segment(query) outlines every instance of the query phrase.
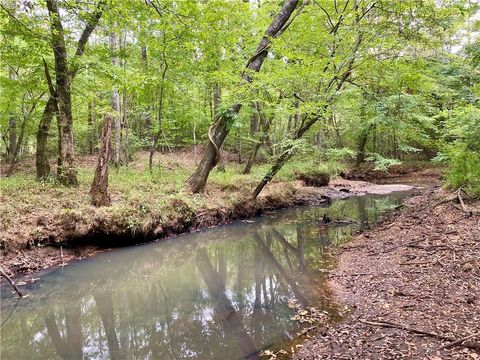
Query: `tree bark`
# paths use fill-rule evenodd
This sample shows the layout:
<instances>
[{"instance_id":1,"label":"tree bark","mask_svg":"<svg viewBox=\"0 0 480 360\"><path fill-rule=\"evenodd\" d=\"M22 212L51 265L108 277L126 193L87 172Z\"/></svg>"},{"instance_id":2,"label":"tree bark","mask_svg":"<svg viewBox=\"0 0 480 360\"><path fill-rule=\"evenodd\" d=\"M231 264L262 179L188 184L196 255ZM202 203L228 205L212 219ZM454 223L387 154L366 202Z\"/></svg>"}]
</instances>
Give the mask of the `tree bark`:
<instances>
[{"instance_id":1,"label":"tree bark","mask_svg":"<svg viewBox=\"0 0 480 360\"><path fill-rule=\"evenodd\" d=\"M333 88L334 94L339 92L352 73L357 54L363 39L363 33L359 32L355 41L350 59L346 65L345 71L341 75L335 74L325 89L325 93L331 90L334 84L337 85ZM263 189L272 179L289 159L293 156L294 152L293 142L284 148L284 150L267 173L254 190L252 194L252 198L255 199ZM328 106L329 100L331 102L333 94L327 97L326 105L323 105L323 109L320 109L319 114L321 115L313 115L309 121L302 121L300 127L291 140L297 140L301 138L305 132L309 130L319 119L323 118L322 113L324 113ZM356 24L358 24L361 18L357 14L356 19ZM354 9L357 10L358 8L355 2Z\"/></svg>"},{"instance_id":2,"label":"tree bark","mask_svg":"<svg viewBox=\"0 0 480 360\"><path fill-rule=\"evenodd\" d=\"M260 129L260 124L258 111L254 111L250 119L250 136L253 137L257 134Z\"/></svg>"},{"instance_id":3,"label":"tree bark","mask_svg":"<svg viewBox=\"0 0 480 360\"><path fill-rule=\"evenodd\" d=\"M129 156L129 131L128 114L127 109L128 99L127 95L126 90L123 91L122 100L122 108L123 112L122 116L123 118L122 123L123 121L123 127L125 136L123 141L125 162L124 163L127 167L130 159Z\"/></svg>"},{"instance_id":4,"label":"tree bark","mask_svg":"<svg viewBox=\"0 0 480 360\"><path fill-rule=\"evenodd\" d=\"M14 111L11 111L9 115L9 123L8 132L9 136L8 157L11 163L14 159L14 155L17 150L17 129L16 116ZM18 80L16 74L13 68L9 66L9 79L12 81Z\"/></svg>"},{"instance_id":5,"label":"tree bark","mask_svg":"<svg viewBox=\"0 0 480 360\"><path fill-rule=\"evenodd\" d=\"M92 15L89 19L78 41L74 59L77 60L83 55L86 45L90 36L97 25L100 19L104 9L105 1L101 0L98 4ZM48 163L48 158L41 159L42 156L47 156L47 144L46 137L48 134L50 123L50 121L38 127L44 134L37 134L37 138L46 139L41 143L37 145L37 153L40 153L38 162L43 164ZM75 76L79 69L79 61L74 61L68 74L71 82ZM50 174L50 168L40 167L41 171L48 171L41 173L37 173L37 179L43 179ZM50 95L55 101L55 106L57 109L57 117L58 117L58 107L56 91L53 88L49 82ZM51 5L56 10L58 15L58 6L56 0L47 0L47 8ZM45 105L44 113L48 112L47 107L51 106L50 98ZM60 17L52 14L49 9L49 14L57 18L61 26ZM59 150L60 148L60 143L61 139L59 135ZM46 81L50 82L48 76ZM55 31L52 30L52 36ZM57 118L57 124L60 120ZM53 27L53 21L52 23L52 29Z\"/></svg>"},{"instance_id":6,"label":"tree bark","mask_svg":"<svg viewBox=\"0 0 480 360\"><path fill-rule=\"evenodd\" d=\"M163 110L164 100L164 92L166 75L168 68L168 63L165 56L165 51L163 55L164 56L163 63L163 68L160 87L158 115L158 129L154 134L152 125L152 140L149 157L149 171L152 172L153 168L153 157L156 150L156 146L159 138L162 133Z\"/></svg>"},{"instance_id":7,"label":"tree bark","mask_svg":"<svg viewBox=\"0 0 480 360\"><path fill-rule=\"evenodd\" d=\"M108 206L112 204L108 190L108 169L110 150L110 139L112 123L112 119L110 115L105 115L102 136L102 143L98 158L97 166L95 172L94 179L91 186L90 192L92 205L99 207L100 206Z\"/></svg>"},{"instance_id":8,"label":"tree bark","mask_svg":"<svg viewBox=\"0 0 480 360\"><path fill-rule=\"evenodd\" d=\"M73 120L71 106L71 88L70 84L71 78L68 68L67 59L67 52L65 43L63 26L61 20L57 0L46 0L50 19L52 43L55 63L55 71L57 98L59 111L58 115L59 141L58 176L60 183L70 186L78 186L77 173L75 165L73 138Z\"/></svg>"},{"instance_id":9,"label":"tree bark","mask_svg":"<svg viewBox=\"0 0 480 360\"><path fill-rule=\"evenodd\" d=\"M89 154L92 155L94 154L94 150L96 141L95 140L94 133L93 106L91 101L89 101L88 104L88 115L87 119L88 123L88 134L87 143Z\"/></svg>"},{"instance_id":10,"label":"tree bark","mask_svg":"<svg viewBox=\"0 0 480 360\"><path fill-rule=\"evenodd\" d=\"M368 131L366 131L362 133L359 141L358 146L356 157L356 167L359 167L365 160L365 149L368 138Z\"/></svg>"},{"instance_id":11,"label":"tree bark","mask_svg":"<svg viewBox=\"0 0 480 360\"><path fill-rule=\"evenodd\" d=\"M114 134L115 141L114 148L113 160L114 166L118 169L120 165L121 141L121 129L120 106L120 97L118 89L115 84L112 90L112 96L111 101L112 107L114 114L113 122ZM111 32L109 36L110 49L111 55L111 62L114 67L118 67L119 65L118 50L119 52L119 39L116 32ZM116 24L113 25L115 28Z\"/></svg>"},{"instance_id":12,"label":"tree bark","mask_svg":"<svg viewBox=\"0 0 480 360\"><path fill-rule=\"evenodd\" d=\"M48 153L48 138L49 128L53 117L56 112L56 100L50 96L45 107L38 127L37 134L36 168L37 180L43 180L47 178L50 173L50 169Z\"/></svg>"},{"instance_id":13,"label":"tree bark","mask_svg":"<svg viewBox=\"0 0 480 360\"><path fill-rule=\"evenodd\" d=\"M215 83L213 87L213 101L212 122L214 123L216 119L220 116L221 98L221 88L220 84L216 83ZM219 149L219 160L217 165L217 169L220 171L224 172L225 170L225 166L224 159L222 155L221 149Z\"/></svg>"},{"instance_id":14,"label":"tree bark","mask_svg":"<svg viewBox=\"0 0 480 360\"><path fill-rule=\"evenodd\" d=\"M238 103L233 105L228 114L224 114L216 119L209 130L208 136L209 140L205 149L203 157L194 173L187 181L191 191L197 193L204 190L208 177L211 171L218 162L219 158L218 153L230 129L232 122L239 112L242 104ZM242 74L242 82L252 82L251 73L259 71L268 53L271 44L271 40L279 37L286 29L290 24L289 20L298 4L299 0L286 0L283 4L282 8L273 20L266 31L259 44L254 54L249 60Z\"/></svg>"},{"instance_id":15,"label":"tree bark","mask_svg":"<svg viewBox=\"0 0 480 360\"><path fill-rule=\"evenodd\" d=\"M18 139L16 143L15 150L11 156L11 160L9 168L6 174L7 177L11 176L16 167L18 159L18 156L22 147L24 144L25 131L27 122L36 107L37 103L41 98L44 94L42 93L39 98L35 100L33 104L28 111L23 113L23 120L20 127L20 133ZM24 153L26 150L24 146ZM22 107L23 109L23 104Z\"/></svg>"},{"instance_id":16,"label":"tree bark","mask_svg":"<svg viewBox=\"0 0 480 360\"><path fill-rule=\"evenodd\" d=\"M265 115L261 109L258 103L255 105L257 116L260 120L263 131L261 135L256 142L251 154L243 171L242 174L249 174L254 163L255 163L258 152L261 147L264 143L268 135L270 127L270 121Z\"/></svg>"}]
</instances>

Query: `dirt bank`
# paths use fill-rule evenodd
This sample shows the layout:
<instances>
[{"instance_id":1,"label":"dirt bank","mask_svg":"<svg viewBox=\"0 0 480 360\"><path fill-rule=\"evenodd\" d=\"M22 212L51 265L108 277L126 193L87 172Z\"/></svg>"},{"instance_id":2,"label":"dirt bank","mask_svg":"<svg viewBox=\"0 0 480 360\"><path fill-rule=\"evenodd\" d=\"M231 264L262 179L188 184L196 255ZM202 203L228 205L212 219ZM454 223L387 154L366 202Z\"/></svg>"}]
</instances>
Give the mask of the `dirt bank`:
<instances>
[{"instance_id":1,"label":"dirt bank","mask_svg":"<svg viewBox=\"0 0 480 360\"><path fill-rule=\"evenodd\" d=\"M36 209L19 215L15 220L15 226L1 232L1 261L3 269L10 275L33 272L92 256L113 247L132 245L165 238L176 235L259 215L281 208L306 205L320 205L334 199L369 193L385 194L394 191L410 190L412 186L396 185L377 185L361 181L351 181L337 179L330 182L329 186L321 187L309 187L298 181L272 183L258 199L253 200L244 195L250 192L242 188L231 190L232 197L229 202L221 203L221 195L215 193L225 191L211 187L209 193L201 195L206 198L198 207L180 199L171 199L161 214L152 210L143 214L141 207L135 206L127 212L97 209L81 203L78 211L51 213ZM130 221L134 216L142 218L141 226L132 227ZM208 198L212 199L210 207L204 206Z\"/></svg>"},{"instance_id":2,"label":"dirt bank","mask_svg":"<svg viewBox=\"0 0 480 360\"><path fill-rule=\"evenodd\" d=\"M337 301L347 307L348 313L343 322L326 326L295 355L296 359L480 359L480 218L478 214L469 216L453 201L445 201L453 195L437 189L412 198L400 212L392 214L379 226L360 235L343 248L334 251L338 258L338 266L328 276ZM479 203L467 204L468 208L480 207Z\"/></svg>"}]
</instances>

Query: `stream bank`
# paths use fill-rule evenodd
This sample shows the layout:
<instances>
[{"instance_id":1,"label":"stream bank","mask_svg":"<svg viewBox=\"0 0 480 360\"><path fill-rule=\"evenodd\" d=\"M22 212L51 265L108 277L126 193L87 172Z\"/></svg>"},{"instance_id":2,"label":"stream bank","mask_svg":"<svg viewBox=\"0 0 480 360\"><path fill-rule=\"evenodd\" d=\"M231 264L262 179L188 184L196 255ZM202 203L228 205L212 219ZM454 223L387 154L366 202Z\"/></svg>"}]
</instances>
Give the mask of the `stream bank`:
<instances>
[{"instance_id":1,"label":"stream bank","mask_svg":"<svg viewBox=\"0 0 480 360\"><path fill-rule=\"evenodd\" d=\"M259 359L261 352L299 340L298 333L305 327L292 317L295 313L291 306L315 307L325 320L338 321L343 312L332 299L325 274L334 268L336 261L329 256L327 248L347 243L352 235L362 229L373 226L387 213L400 206L405 199L412 195L412 191L397 191L389 194L367 194L316 206L291 207L253 218L182 235L161 241L120 248L41 273L35 272L18 280L18 285L27 297L19 300L7 285L1 289L2 343L0 354L1 359L78 359L82 358L107 359L113 358L138 359Z\"/></svg>"},{"instance_id":2,"label":"stream bank","mask_svg":"<svg viewBox=\"0 0 480 360\"><path fill-rule=\"evenodd\" d=\"M314 339L304 344L301 351L294 355L297 359L480 359L480 216L467 214L453 202L447 200L453 196L437 188L407 201L405 209L391 214L378 226L359 235L346 245L333 251L338 259L338 265L329 275L329 284L339 304L344 304L349 314L341 323L327 325L320 330ZM478 203L466 204L472 210Z\"/></svg>"},{"instance_id":3,"label":"stream bank","mask_svg":"<svg viewBox=\"0 0 480 360\"><path fill-rule=\"evenodd\" d=\"M0 233L2 268L11 276L42 270L90 257L111 248L140 244L224 224L265 214L275 210L294 206L321 205L336 199L340 199L367 194L386 194L396 191L408 191L414 187L407 185L378 185L363 181L347 180L340 178L330 181L329 186L319 187L305 186L302 181L272 183L255 201L233 190L230 202L222 202L215 190L202 196L207 199L197 206L182 199L172 198L160 209L144 209L142 204L134 206L127 212L113 208L95 208L91 206L75 210L65 209L59 213L31 211L16 220L16 225ZM208 197L214 201L207 207Z\"/></svg>"}]
</instances>

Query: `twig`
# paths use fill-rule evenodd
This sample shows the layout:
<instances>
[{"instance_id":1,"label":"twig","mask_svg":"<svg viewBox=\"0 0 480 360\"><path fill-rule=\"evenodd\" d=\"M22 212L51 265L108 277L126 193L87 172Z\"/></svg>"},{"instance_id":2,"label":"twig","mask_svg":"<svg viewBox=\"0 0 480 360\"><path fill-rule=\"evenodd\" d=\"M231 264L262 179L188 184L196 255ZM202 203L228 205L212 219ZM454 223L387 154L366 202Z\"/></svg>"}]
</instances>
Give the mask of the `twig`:
<instances>
[{"instance_id":1,"label":"twig","mask_svg":"<svg viewBox=\"0 0 480 360\"><path fill-rule=\"evenodd\" d=\"M22 293L11 278L0 268L0 275L4 277L10 284L21 298L23 297L23 295Z\"/></svg>"},{"instance_id":2,"label":"twig","mask_svg":"<svg viewBox=\"0 0 480 360\"><path fill-rule=\"evenodd\" d=\"M457 192L457 197L461 205L462 209L468 216L472 216L473 215L472 211L468 210L465 205L463 199L461 195L462 190L463 192L463 187L460 187Z\"/></svg>"},{"instance_id":3,"label":"twig","mask_svg":"<svg viewBox=\"0 0 480 360\"><path fill-rule=\"evenodd\" d=\"M382 327L391 328L395 328L407 331L416 334L429 336L444 340L451 341L450 346L460 345L464 347L476 349L480 349L480 343L463 343L466 339L458 339L463 341L458 342L455 338L419 329L414 328L404 325L396 323L385 321L370 321L359 319L360 322L368 325Z\"/></svg>"},{"instance_id":4,"label":"twig","mask_svg":"<svg viewBox=\"0 0 480 360\"><path fill-rule=\"evenodd\" d=\"M455 197L449 197L451 198L447 198L439 201L432 206L432 208L434 208L442 204L444 204L455 200L457 198Z\"/></svg>"},{"instance_id":5,"label":"twig","mask_svg":"<svg viewBox=\"0 0 480 360\"><path fill-rule=\"evenodd\" d=\"M422 238L424 239L420 239L409 242L404 244L400 244L392 247L388 249L386 249L382 252L380 253L388 253L398 248L403 247L419 247L415 244L417 244L426 240L426 238Z\"/></svg>"}]
</instances>

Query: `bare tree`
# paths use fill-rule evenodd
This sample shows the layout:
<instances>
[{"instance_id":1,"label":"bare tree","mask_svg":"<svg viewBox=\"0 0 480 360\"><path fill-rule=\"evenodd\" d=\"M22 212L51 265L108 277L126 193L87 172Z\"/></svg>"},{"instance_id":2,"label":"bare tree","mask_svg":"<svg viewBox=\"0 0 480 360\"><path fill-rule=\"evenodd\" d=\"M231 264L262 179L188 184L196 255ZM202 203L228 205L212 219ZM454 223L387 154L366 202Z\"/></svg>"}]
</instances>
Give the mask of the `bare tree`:
<instances>
[{"instance_id":1,"label":"bare tree","mask_svg":"<svg viewBox=\"0 0 480 360\"><path fill-rule=\"evenodd\" d=\"M92 205L97 206L109 206L111 202L110 196L108 190L108 178L110 150L110 139L112 124L112 117L109 115L105 115L102 136L102 142L98 157L98 161L90 191Z\"/></svg>"}]
</instances>

